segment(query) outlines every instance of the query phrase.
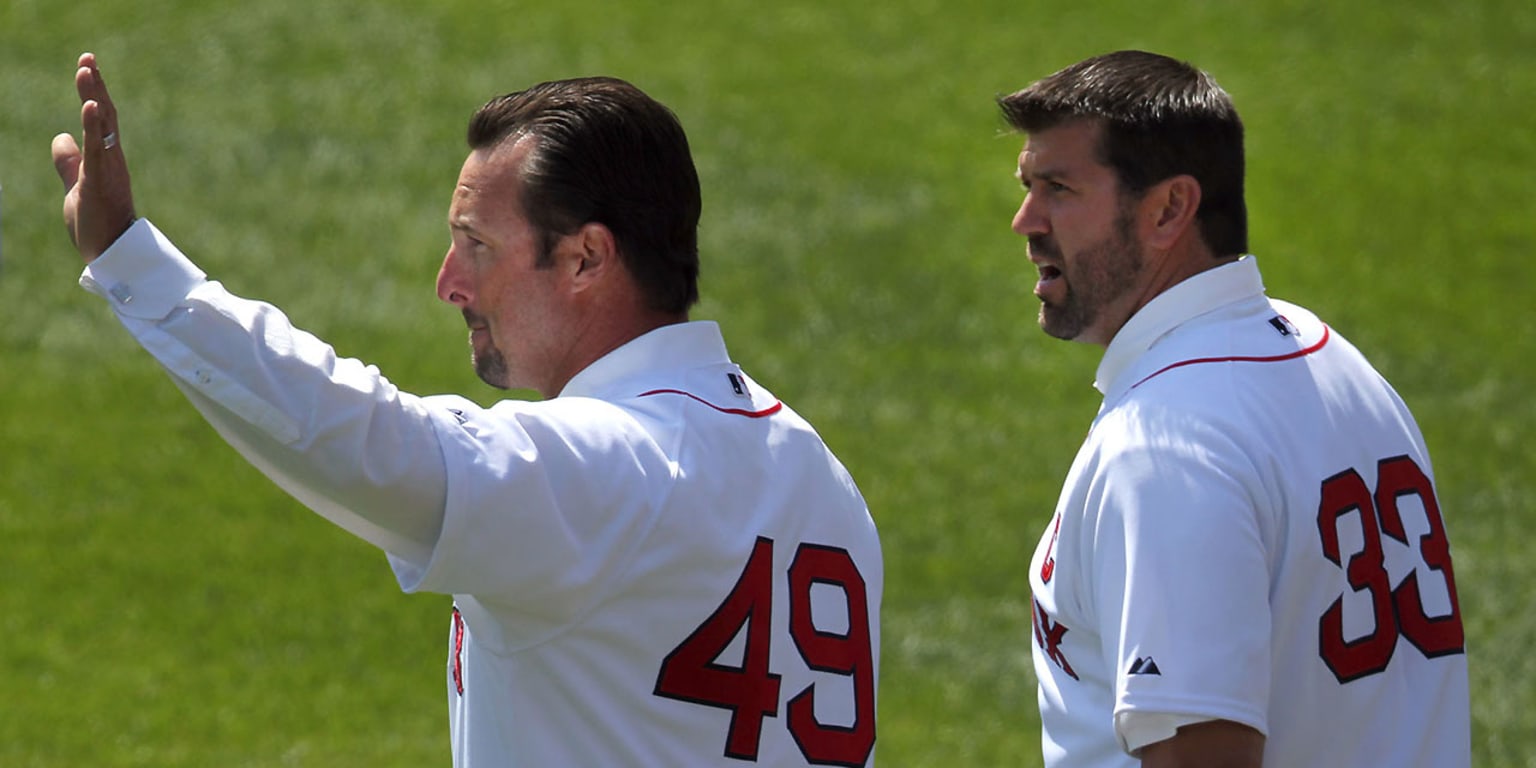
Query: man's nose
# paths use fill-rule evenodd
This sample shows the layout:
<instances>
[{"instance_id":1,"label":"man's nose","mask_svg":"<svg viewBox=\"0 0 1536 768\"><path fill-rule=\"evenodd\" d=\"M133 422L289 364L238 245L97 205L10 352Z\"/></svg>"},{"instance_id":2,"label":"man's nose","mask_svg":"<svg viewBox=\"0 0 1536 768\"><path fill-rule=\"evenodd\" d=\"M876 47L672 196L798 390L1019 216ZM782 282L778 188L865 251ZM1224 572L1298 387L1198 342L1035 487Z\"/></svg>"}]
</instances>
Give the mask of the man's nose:
<instances>
[{"instance_id":1,"label":"man's nose","mask_svg":"<svg viewBox=\"0 0 1536 768\"><path fill-rule=\"evenodd\" d=\"M438 299L464 309L472 298L469 283L466 279L456 247L451 246L445 256L437 277L436 288Z\"/></svg>"},{"instance_id":2,"label":"man's nose","mask_svg":"<svg viewBox=\"0 0 1536 768\"><path fill-rule=\"evenodd\" d=\"M1048 222L1034 194L1026 194L1012 220L1011 227L1014 232L1025 237L1048 234L1049 230Z\"/></svg>"}]
</instances>

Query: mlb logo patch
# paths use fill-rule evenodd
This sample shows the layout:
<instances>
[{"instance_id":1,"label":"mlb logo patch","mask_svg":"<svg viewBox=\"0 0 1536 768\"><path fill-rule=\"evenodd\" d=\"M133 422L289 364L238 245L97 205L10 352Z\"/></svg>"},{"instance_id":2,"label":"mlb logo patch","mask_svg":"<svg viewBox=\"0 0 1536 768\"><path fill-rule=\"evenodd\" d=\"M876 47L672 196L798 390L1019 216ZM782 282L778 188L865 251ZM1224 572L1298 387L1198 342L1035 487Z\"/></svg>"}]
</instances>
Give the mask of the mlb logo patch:
<instances>
[{"instance_id":1,"label":"mlb logo patch","mask_svg":"<svg viewBox=\"0 0 1536 768\"><path fill-rule=\"evenodd\" d=\"M1272 327L1283 336L1299 336L1299 330L1286 318L1282 315L1277 315L1268 321Z\"/></svg>"},{"instance_id":2,"label":"mlb logo patch","mask_svg":"<svg viewBox=\"0 0 1536 768\"><path fill-rule=\"evenodd\" d=\"M737 396L745 398L750 398L750 393L747 388L745 380L743 377L735 373L728 373L727 377L733 391Z\"/></svg>"}]
</instances>

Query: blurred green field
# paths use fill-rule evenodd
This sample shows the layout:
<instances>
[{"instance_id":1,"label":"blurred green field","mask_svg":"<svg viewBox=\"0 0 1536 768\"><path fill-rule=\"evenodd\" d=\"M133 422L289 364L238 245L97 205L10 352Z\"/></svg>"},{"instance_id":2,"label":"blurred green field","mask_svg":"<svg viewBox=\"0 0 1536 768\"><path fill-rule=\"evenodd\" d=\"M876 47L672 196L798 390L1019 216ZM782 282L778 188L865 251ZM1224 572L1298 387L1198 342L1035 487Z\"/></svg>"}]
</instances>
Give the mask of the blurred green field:
<instances>
[{"instance_id":1,"label":"blurred green field","mask_svg":"<svg viewBox=\"0 0 1536 768\"><path fill-rule=\"evenodd\" d=\"M1416 410L1432 450L1454 550L1472 670L1476 766L1536 766L1536 561L1525 547L1536 531L1536 456L1526 439L1536 424L1536 332L1518 307L1536 291L1531 173L1536 164L1536 11L1524 0L1136 4L974 0L564 3L283 0L224 6L193 0L0 3L0 217L0 766L417 766L449 764L441 673L449 598L401 596L380 554L297 506L226 448L96 301L75 286L79 266L62 231L48 139L79 124L70 76L79 51L96 50L120 106L139 209L237 293L272 301L346 354L373 362L405 390L496 398L469 370L461 318L432 295L466 117L486 98L550 78L609 73L630 79L676 109L688 129L704 183L702 317L720 319L738 360L819 427L859 481L880 523L888 561L878 759L882 766L1038 766L1038 728L1029 660L1026 562L1098 398L1090 386L1098 350L1049 340L1034 325L1033 273L1007 224L1020 195L1012 175L1019 139L1004 133L991 99L1093 52L1139 46L1194 60L1232 91L1249 129L1252 238L1273 295L1310 305L1364 349Z\"/></svg>"}]
</instances>

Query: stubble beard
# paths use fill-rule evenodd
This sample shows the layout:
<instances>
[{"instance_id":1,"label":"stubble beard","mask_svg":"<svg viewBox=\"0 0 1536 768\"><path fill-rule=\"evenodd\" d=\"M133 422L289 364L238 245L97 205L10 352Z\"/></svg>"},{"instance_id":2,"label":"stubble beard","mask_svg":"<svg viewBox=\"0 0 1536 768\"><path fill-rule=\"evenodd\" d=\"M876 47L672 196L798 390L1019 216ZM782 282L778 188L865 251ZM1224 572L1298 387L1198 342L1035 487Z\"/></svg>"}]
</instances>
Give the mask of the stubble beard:
<instances>
[{"instance_id":1,"label":"stubble beard","mask_svg":"<svg viewBox=\"0 0 1536 768\"><path fill-rule=\"evenodd\" d=\"M1031 238L1031 250L1052 256L1062 264L1066 290L1064 300L1054 304L1043 299L1038 318L1042 330L1052 337L1065 340L1076 340L1098 320L1104 308L1126 294L1134 287L1145 262L1143 254L1133 235L1133 221L1129 211L1122 211L1117 218L1112 232L1101 241L1075 254L1069 262L1063 258L1058 245L1050 237Z\"/></svg>"},{"instance_id":2,"label":"stubble beard","mask_svg":"<svg viewBox=\"0 0 1536 768\"><path fill-rule=\"evenodd\" d=\"M509 374L505 358L499 351L493 347L484 353L472 350L472 360L476 373L483 382L497 389L509 389Z\"/></svg>"},{"instance_id":3,"label":"stubble beard","mask_svg":"<svg viewBox=\"0 0 1536 768\"><path fill-rule=\"evenodd\" d=\"M510 380L509 370L505 357L496 346L488 326L479 315L465 308L463 312L466 324L471 328L485 328L486 348L482 350L475 347L473 330L470 335L471 361L477 375L486 384L499 389L508 389Z\"/></svg>"}]
</instances>

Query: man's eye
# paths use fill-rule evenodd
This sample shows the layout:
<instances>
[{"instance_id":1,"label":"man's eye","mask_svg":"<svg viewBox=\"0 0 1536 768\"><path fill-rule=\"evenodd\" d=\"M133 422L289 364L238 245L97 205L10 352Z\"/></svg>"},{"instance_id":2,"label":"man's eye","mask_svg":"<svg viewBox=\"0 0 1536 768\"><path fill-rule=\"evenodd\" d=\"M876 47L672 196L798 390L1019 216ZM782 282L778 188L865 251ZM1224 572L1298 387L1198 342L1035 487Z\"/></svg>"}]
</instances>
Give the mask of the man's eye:
<instances>
[{"instance_id":1,"label":"man's eye","mask_svg":"<svg viewBox=\"0 0 1536 768\"><path fill-rule=\"evenodd\" d=\"M1044 182L1044 191L1052 193L1062 193L1069 192L1070 188L1064 184L1057 181L1048 180ZM1035 189L1035 185L1031 182L1027 180L1021 180L1021 185L1026 192L1031 191Z\"/></svg>"}]
</instances>

